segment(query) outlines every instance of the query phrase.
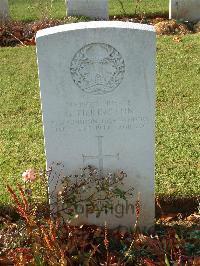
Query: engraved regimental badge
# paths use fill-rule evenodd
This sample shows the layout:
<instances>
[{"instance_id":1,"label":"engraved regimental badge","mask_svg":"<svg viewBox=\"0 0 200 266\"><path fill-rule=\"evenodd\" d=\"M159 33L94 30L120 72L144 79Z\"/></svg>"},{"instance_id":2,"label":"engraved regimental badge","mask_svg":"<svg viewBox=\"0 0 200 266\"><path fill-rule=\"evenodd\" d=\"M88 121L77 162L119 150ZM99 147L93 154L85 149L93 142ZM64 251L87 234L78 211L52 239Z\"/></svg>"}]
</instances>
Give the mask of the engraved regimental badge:
<instances>
[{"instance_id":1,"label":"engraved regimental badge","mask_svg":"<svg viewBox=\"0 0 200 266\"><path fill-rule=\"evenodd\" d=\"M91 94L98 95L105 94L111 92L117 88L123 80L125 71L125 64L123 59L121 55L115 48L110 45L102 43L91 43L81 48L74 56L71 62L70 70L74 83L83 91Z\"/></svg>"}]
</instances>

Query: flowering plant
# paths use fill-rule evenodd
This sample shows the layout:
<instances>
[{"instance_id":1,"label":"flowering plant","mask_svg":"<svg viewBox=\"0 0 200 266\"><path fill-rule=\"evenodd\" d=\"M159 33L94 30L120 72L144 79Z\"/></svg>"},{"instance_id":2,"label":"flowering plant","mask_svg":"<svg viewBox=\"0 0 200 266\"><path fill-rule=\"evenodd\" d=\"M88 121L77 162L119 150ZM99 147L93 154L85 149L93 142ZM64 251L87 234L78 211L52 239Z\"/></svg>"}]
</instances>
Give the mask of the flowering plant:
<instances>
[{"instance_id":1,"label":"flowering plant","mask_svg":"<svg viewBox=\"0 0 200 266\"><path fill-rule=\"evenodd\" d=\"M132 198L134 189L133 186L126 190L124 188L124 180L127 176L124 171L117 171L113 173L109 173L105 176L97 169L91 166L88 166L81 170L81 174L76 174L63 177L62 187L57 193L57 203L60 207L59 206L59 210L70 218L78 215L76 214L84 214L87 216L88 214L95 213L98 218L102 212L107 213L110 211L115 212L116 210L118 216L124 213L119 214L119 208L123 208L123 204L127 204L128 198ZM133 199L130 201L133 202ZM134 212L134 205L133 210Z\"/></svg>"}]
</instances>

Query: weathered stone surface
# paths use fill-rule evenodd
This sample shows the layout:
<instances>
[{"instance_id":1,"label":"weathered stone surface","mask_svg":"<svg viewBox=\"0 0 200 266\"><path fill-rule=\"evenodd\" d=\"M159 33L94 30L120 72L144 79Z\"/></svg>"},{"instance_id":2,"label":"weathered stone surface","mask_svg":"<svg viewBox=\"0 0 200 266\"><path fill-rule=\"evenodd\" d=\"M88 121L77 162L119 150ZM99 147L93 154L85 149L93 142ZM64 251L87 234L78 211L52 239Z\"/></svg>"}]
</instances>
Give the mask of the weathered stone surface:
<instances>
[{"instance_id":1,"label":"weathered stone surface","mask_svg":"<svg viewBox=\"0 0 200 266\"><path fill-rule=\"evenodd\" d=\"M108 20L108 0L68 0L66 1L67 7L67 15L70 16L87 16L87 17L99 19Z\"/></svg>"},{"instance_id":2,"label":"weathered stone surface","mask_svg":"<svg viewBox=\"0 0 200 266\"><path fill-rule=\"evenodd\" d=\"M103 173L111 172L120 169L127 173L125 188L135 187L134 200L127 202L126 206L114 206L113 213L104 214L97 218L93 215L83 216L80 221L103 225L105 220L111 228L120 225L132 227L136 218L132 208L140 192L141 208L140 226L146 227L153 225L154 217L154 147L155 85L155 34L153 26L123 22L88 22L59 26L37 32L37 52L39 67L39 76L40 82L47 166L49 167L55 162L60 162L65 166L63 173L70 174L87 165L94 165ZM54 176L50 183L49 191L53 192L56 185L62 181Z\"/></svg>"},{"instance_id":3,"label":"weathered stone surface","mask_svg":"<svg viewBox=\"0 0 200 266\"><path fill-rule=\"evenodd\" d=\"M172 19L180 19L186 21L196 21L200 20L200 1L198 0L170 0L169 5L169 18Z\"/></svg>"},{"instance_id":4,"label":"weathered stone surface","mask_svg":"<svg viewBox=\"0 0 200 266\"><path fill-rule=\"evenodd\" d=\"M4 22L8 19L9 15L8 0L0 0L0 23Z\"/></svg>"}]
</instances>

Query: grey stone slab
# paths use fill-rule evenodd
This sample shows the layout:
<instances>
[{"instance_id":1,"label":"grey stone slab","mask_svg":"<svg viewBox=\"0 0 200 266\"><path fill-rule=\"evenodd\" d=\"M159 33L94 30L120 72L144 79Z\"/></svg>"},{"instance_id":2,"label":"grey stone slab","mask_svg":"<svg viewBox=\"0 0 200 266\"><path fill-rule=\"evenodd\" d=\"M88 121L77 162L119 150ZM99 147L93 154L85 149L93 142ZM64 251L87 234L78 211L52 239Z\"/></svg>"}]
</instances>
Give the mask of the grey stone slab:
<instances>
[{"instance_id":1,"label":"grey stone slab","mask_svg":"<svg viewBox=\"0 0 200 266\"><path fill-rule=\"evenodd\" d=\"M184 21L188 21L195 22L200 20L200 1L198 0L170 0L169 3L169 18L172 19L180 19Z\"/></svg>"},{"instance_id":2,"label":"grey stone slab","mask_svg":"<svg viewBox=\"0 0 200 266\"><path fill-rule=\"evenodd\" d=\"M68 0L66 1L67 7L67 15L70 16L86 16L92 18L107 20L108 20L108 0Z\"/></svg>"},{"instance_id":3,"label":"grey stone slab","mask_svg":"<svg viewBox=\"0 0 200 266\"><path fill-rule=\"evenodd\" d=\"M47 167L51 167L56 161L64 165L63 173L68 175L87 165L94 165L104 174L120 169L124 170L127 174L125 185L126 189L134 186L134 199L128 203L134 205L140 192L141 198L141 209L140 226L145 227L153 226L154 218L154 166L155 88L155 34L153 26L123 22L86 22L59 26L39 31L36 36L43 119ZM92 215L80 217L79 221L103 225L105 219L110 227L123 226L133 226L136 217L134 211L126 205L121 207L121 215L118 214L117 206L112 213L102 214L99 219ZM49 187L50 192L54 191L54 187L61 182L60 178L56 178L56 172L55 177L51 181Z\"/></svg>"},{"instance_id":4,"label":"grey stone slab","mask_svg":"<svg viewBox=\"0 0 200 266\"><path fill-rule=\"evenodd\" d=\"M8 4L8 0L0 0L0 23L3 22L5 22L9 17L9 11Z\"/></svg>"}]
</instances>

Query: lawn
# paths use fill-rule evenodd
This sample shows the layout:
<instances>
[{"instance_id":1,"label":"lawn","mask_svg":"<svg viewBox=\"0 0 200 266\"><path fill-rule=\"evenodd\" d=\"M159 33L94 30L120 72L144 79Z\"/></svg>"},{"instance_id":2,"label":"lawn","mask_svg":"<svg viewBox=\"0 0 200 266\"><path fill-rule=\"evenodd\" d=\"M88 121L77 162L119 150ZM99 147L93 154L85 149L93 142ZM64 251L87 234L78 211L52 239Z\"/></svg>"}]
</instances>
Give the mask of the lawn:
<instances>
[{"instance_id":1,"label":"lawn","mask_svg":"<svg viewBox=\"0 0 200 266\"><path fill-rule=\"evenodd\" d=\"M11 18L15 20L31 21L40 19L49 18L63 18L66 14L66 9L65 0L9 0ZM109 0L109 13L111 16L116 15L123 15L124 13L128 15L137 13L144 16L145 15L158 14L167 15L168 11L168 0L141 0L138 5L136 0ZM121 6L120 1L122 4Z\"/></svg>"},{"instance_id":2,"label":"lawn","mask_svg":"<svg viewBox=\"0 0 200 266\"><path fill-rule=\"evenodd\" d=\"M184 36L181 42L177 42L173 37L159 37L157 47L157 120L156 143L156 190L158 194L184 196L200 195L200 167L199 160L200 156L199 135L199 128L200 122L199 118L200 108L199 102L200 96L199 83L200 85L200 67L199 63L200 57L200 34Z\"/></svg>"},{"instance_id":3,"label":"lawn","mask_svg":"<svg viewBox=\"0 0 200 266\"><path fill-rule=\"evenodd\" d=\"M19 181L20 174L25 168L33 166L40 167L44 167L45 163L44 162L42 127L40 108L36 61L35 52L35 48L31 47L25 48L14 48L0 48L0 55L1 60L0 69L0 104L1 108L0 143L1 156L0 157L0 172L1 186L0 190L3 194L0 196L4 203L7 199L4 182L8 179L11 183L15 183Z\"/></svg>"},{"instance_id":4,"label":"lawn","mask_svg":"<svg viewBox=\"0 0 200 266\"><path fill-rule=\"evenodd\" d=\"M157 38L157 116L156 120L157 124L156 137L156 191L157 195L171 196L190 196L199 195L200 190L199 169L199 115L200 111L199 104L200 65L199 67L200 51L200 35L195 34L182 37L179 42L172 36L163 36ZM15 47L13 48L1 48L0 51L0 101L1 111L0 116L1 120L0 131L0 194L1 202L8 203L9 201L5 187L6 182L13 184L21 181L21 173L28 168L33 167L37 169L45 168L45 164L42 129L37 69L35 47Z\"/></svg>"}]
</instances>

